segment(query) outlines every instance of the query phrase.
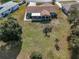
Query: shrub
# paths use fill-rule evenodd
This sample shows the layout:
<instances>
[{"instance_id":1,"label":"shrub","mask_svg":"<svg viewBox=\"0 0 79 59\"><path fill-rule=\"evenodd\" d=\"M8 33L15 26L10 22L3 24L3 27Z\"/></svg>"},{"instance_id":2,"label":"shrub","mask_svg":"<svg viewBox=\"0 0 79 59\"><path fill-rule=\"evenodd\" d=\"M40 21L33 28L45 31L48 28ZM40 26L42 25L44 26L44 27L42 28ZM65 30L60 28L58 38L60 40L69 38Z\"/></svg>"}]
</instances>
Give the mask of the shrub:
<instances>
[{"instance_id":1,"label":"shrub","mask_svg":"<svg viewBox=\"0 0 79 59\"><path fill-rule=\"evenodd\" d=\"M5 21L2 23L1 22L0 29L0 40L5 41L5 42L8 41L16 40L16 41L20 39L21 37L22 31L22 27L20 26L15 18L9 17L11 18L9 18Z\"/></svg>"},{"instance_id":2,"label":"shrub","mask_svg":"<svg viewBox=\"0 0 79 59\"><path fill-rule=\"evenodd\" d=\"M38 52L33 52L30 57L32 58L30 59L42 59L42 54Z\"/></svg>"}]
</instances>

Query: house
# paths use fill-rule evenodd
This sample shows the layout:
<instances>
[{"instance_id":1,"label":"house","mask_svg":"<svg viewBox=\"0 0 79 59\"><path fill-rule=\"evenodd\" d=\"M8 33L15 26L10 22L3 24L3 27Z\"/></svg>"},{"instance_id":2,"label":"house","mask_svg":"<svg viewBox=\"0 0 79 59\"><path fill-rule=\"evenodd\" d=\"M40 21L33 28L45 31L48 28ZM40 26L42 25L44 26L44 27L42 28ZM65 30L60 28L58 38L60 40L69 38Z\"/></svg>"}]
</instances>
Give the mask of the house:
<instances>
[{"instance_id":1,"label":"house","mask_svg":"<svg viewBox=\"0 0 79 59\"><path fill-rule=\"evenodd\" d=\"M48 19L49 20L55 18L57 18L57 13L56 15L55 11L60 9L66 14L67 13L65 8L64 7L60 2L63 1L65 1L63 0L28 0L29 2L28 7L27 5L24 19L26 21L39 20L47 20ZM70 0L65 0L66 1L72 1ZM38 4L39 3L41 4Z\"/></svg>"},{"instance_id":2,"label":"house","mask_svg":"<svg viewBox=\"0 0 79 59\"><path fill-rule=\"evenodd\" d=\"M66 14L68 15L70 11L71 7L76 6L77 8L79 6L79 2L77 1L70 3L66 3L62 4L62 11ZM79 8L78 8L78 9L79 9Z\"/></svg>"},{"instance_id":3,"label":"house","mask_svg":"<svg viewBox=\"0 0 79 59\"><path fill-rule=\"evenodd\" d=\"M3 17L7 16L9 14L14 11L18 9L19 7L18 3L12 1L8 1L10 2L5 3L2 5L0 5L0 18Z\"/></svg>"},{"instance_id":4,"label":"house","mask_svg":"<svg viewBox=\"0 0 79 59\"><path fill-rule=\"evenodd\" d=\"M60 9L60 11L61 9L63 13L67 15L71 4L69 6L68 4L64 5L66 4L62 5L64 4L60 3L65 1L66 2L70 1L70 2L73 0L29 0L29 3L27 7L26 6L26 10L24 20L27 21L40 20L48 20L46 19L51 20L49 19L57 18L57 13L56 15L55 11ZM49 2L50 2L50 3L49 4ZM41 4L38 4L39 3Z\"/></svg>"},{"instance_id":5,"label":"house","mask_svg":"<svg viewBox=\"0 0 79 59\"><path fill-rule=\"evenodd\" d=\"M30 2L26 9L24 20L27 21L38 21L49 20L55 18L57 18L57 13L56 15L55 11L60 9L59 8L57 5L53 5L49 3L45 3L40 5L37 5L36 2Z\"/></svg>"}]
</instances>

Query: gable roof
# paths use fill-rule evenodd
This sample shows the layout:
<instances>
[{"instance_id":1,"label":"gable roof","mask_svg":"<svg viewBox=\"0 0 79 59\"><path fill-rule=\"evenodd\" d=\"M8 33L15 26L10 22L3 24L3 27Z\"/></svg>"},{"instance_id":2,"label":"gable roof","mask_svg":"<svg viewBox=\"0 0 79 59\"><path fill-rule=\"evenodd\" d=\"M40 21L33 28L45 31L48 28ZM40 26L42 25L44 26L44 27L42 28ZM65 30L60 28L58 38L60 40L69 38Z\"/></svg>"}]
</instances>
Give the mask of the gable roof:
<instances>
[{"instance_id":1,"label":"gable roof","mask_svg":"<svg viewBox=\"0 0 79 59\"><path fill-rule=\"evenodd\" d=\"M44 16L50 16L50 12L46 10L42 10L44 11L41 11L41 15Z\"/></svg>"},{"instance_id":2,"label":"gable roof","mask_svg":"<svg viewBox=\"0 0 79 59\"><path fill-rule=\"evenodd\" d=\"M31 6L27 7L26 11L28 12L26 13L41 13L41 11L46 10L50 12L54 11L59 9L59 7L55 5L51 5L53 6Z\"/></svg>"}]
</instances>

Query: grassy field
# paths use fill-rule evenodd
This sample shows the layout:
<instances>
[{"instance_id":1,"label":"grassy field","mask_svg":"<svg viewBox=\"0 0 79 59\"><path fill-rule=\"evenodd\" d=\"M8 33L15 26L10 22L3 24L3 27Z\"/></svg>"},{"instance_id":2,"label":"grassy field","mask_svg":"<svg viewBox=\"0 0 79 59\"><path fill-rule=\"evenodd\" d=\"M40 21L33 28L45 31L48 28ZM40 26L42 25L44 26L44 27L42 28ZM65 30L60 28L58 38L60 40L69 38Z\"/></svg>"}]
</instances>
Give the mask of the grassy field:
<instances>
[{"instance_id":1,"label":"grassy field","mask_svg":"<svg viewBox=\"0 0 79 59\"><path fill-rule=\"evenodd\" d=\"M2 0L2 3L4 3L12 0Z\"/></svg>"},{"instance_id":2,"label":"grassy field","mask_svg":"<svg viewBox=\"0 0 79 59\"><path fill-rule=\"evenodd\" d=\"M7 2L12 0L0 0L2 3L6 3ZM19 0L16 0L17 3Z\"/></svg>"},{"instance_id":3,"label":"grassy field","mask_svg":"<svg viewBox=\"0 0 79 59\"><path fill-rule=\"evenodd\" d=\"M29 59L30 54L34 51L38 51L42 53L43 57L43 59L70 59L70 57L68 49L68 44L66 38L67 40L67 37L69 34L70 27L68 21L67 23L67 18L60 10L55 12L59 13L58 14L58 19L53 20L49 23L52 25L53 25L53 29L51 33L48 34L50 34L50 38L44 36L43 30L46 25L47 24L39 23L25 22L23 18L24 18L24 15L26 7L25 5L22 5L20 9L11 15L16 18L17 18L19 23L22 27L23 28L22 41L23 41L20 53L17 57L17 59ZM56 50L55 45L55 39L58 38L59 40L59 44L58 42L60 49L59 51Z\"/></svg>"}]
</instances>

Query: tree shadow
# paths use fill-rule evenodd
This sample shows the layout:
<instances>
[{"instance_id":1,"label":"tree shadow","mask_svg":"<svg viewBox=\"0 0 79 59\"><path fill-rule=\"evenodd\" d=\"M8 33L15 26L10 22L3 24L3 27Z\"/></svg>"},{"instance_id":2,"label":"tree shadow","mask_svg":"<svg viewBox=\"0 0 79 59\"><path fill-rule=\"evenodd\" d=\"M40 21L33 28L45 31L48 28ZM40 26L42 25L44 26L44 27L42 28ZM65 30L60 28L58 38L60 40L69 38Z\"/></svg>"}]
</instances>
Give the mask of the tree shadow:
<instances>
[{"instance_id":1,"label":"tree shadow","mask_svg":"<svg viewBox=\"0 0 79 59\"><path fill-rule=\"evenodd\" d=\"M76 47L72 49L72 52L71 59L79 59L79 48L77 47Z\"/></svg>"},{"instance_id":2,"label":"tree shadow","mask_svg":"<svg viewBox=\"0 0 79 59\"><path fill-rule=\"evenodd\" d=\"M17 59L17 57L21 50L22 45L22 41L11 41L7 43L7 44L0 47L0 59Z\"/></svg>"}]
</instances>

